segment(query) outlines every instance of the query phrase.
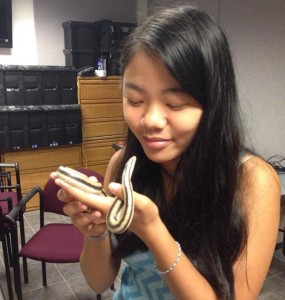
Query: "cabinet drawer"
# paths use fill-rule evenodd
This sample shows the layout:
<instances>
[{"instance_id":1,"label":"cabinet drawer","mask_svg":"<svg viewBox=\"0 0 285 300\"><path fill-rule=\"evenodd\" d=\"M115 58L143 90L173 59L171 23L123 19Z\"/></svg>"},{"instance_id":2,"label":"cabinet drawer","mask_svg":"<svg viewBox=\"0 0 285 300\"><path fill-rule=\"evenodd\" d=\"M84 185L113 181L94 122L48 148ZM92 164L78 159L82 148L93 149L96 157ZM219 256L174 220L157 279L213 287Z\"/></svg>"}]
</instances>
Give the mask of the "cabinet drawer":
<instances>
[{"instance_id":1,"label":"cabinet drawer","mask_svg":"<svg viewBox=\"0 0 285 300\"><path fill-rule=\"evenodd\" d=\"M123 109L121 101L119 102L96 104L90 104L82 105L81 108L83 122L88 119L108 118L121 117L123 118Z\"/></svg>"},{"instance_id":2,"label":"cabinet drawer","mask_svg":"<svg viewBox=\"0 0 285 300\"><path fill-rule=\"evenodd\" d=\"M46 171L40 172L36 172L28 173L25 171L21 171L21 183L22 191L25 192L29 191L32 187L37 186L39 186L43 188L49 178L51 172L57 170L55 169L51 169Z\"/></svg>"},{"instance_id":3,"label":"cabinet drawer","mask_svg":"<svg viewBox=\"0 0 285 300\"><path fill-rule=\"evenodd\" d=\"M83 148L82 149L84 154L83 157L83 165L87 163L89 166L89 163L94 162L100 162L104 161L105 162L109 162L110 159L115 152L115 149L111 146L118 140L109 140L107 141L100 142L96 141L92 141L86 142Z\"/></svg>"},{"instance_id":4,"label":"cabinet drawer","mask_svg":"<svg viewBox=\"0 0 285 300\"><path fill-rule=\"evenodd\" d=\"M78 145L74 147L51 148L45 149L30 150L17 152L18 151L5 153L4 158L4 162L18 162L20 167L20 171L26 170L45 169L49 170L60 165L80 165L81 161L81 147L82 146Z\"/></svg>"},{"instance_id":5,"label":"cabinet drawer","mask_svg":"<svg viewBox=\"0 0 285 300\"><path fill-rule=\"evenodd\" d=\"M126 131L126 126L124 122L122 121L110 121L108 122L101 122L87 123L83 123L83 128L84 138L96 138L101 139L106 137L119 136L125 135Z\"/></svg>"},{"instance_id":6,"label":"cabinet drawer","mask_svg":"<svg viewBox=\"0 0 285 300\"><path fill-rule=\"evenodd\" d=\"M96 163L91 163L89 164L88 165L88 169L92 170L97 172L103 176L105 176L106 171L108 164L109 163L103 163L97 164L99 163L94 164Z\"/></svg>"},{"instance_id":7,"label":"cabinet drawer","mask_svg":"<svg viewBox=\"0 0 285 300\"><path fill-rule=\"evenodd\" d=\"M83 102L83 99L120 99L122 98L122 92L120 88L119 83L108 83L107 81L103 83L98 83L94 81L94 83L90 84L81 84L80 89L79 96L79 100L80 98Z\"/></svg>"}]
</instances>

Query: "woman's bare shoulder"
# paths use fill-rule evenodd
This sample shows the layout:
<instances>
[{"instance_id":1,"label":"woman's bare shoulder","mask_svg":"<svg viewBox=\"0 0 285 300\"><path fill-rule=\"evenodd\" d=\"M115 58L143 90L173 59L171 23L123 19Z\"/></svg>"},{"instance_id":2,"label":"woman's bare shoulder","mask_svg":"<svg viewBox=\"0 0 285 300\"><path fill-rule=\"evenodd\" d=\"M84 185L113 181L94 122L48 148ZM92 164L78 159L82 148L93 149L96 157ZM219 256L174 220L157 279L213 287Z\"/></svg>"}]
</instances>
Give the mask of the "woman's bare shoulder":
<instances>
[{"instance_id":1,"label":"woman's bare shoulder","mask_svg":"<svg viewBox=\"0 0 285 300\"><path fill-rule=\"evenodd\" d=\"M261 217L261 215L265 216L264 212L268 212L272 216L279 212L280 208L280 183L278 175L274 168L263 159L257 156L251 155L251 157L243 162L242 165L243 168L242 173L241 182L239 190L239 194L241 195L243 203L247 209L247 214L249 218ZM270 216L266 217L270 218Z\"/></svg>"},{"instance_id":2,"label":"woman's bare shoulder","mask_svg":"<svg viewBox=\"0 0 285 300\"><path fill-rule=\"evenodd\" d=\"M249 189L264 191L262 192L268 191L277 192L280 196L280 182L277 173L272 166L263 159L257 156L251 155L246 155L242 162L243 169L242 176L241 181L242 179L242 184L247 186L245 190L251 190Z\"/></svg>"},{"instance_id":3,"label":"woman's bare shoulder","mask_svg":"<svg viewBox=\"0 0 285 300\"><path fill-rule=\"evenodd\" d=\"M278 231L280 215L280 188L279 177L273 168L266 161L259 157L251 155L251 157L244 161L241 166L242 167L241 180L238 193L239 200L241 200L246 211L245 213L247 226L247 239L245 251L246 255L241 255L235 264L234 268L235 272L235 279L236 299L256 299L263 284L271 262L276 243Z\"/></svg>"}]
</instances>

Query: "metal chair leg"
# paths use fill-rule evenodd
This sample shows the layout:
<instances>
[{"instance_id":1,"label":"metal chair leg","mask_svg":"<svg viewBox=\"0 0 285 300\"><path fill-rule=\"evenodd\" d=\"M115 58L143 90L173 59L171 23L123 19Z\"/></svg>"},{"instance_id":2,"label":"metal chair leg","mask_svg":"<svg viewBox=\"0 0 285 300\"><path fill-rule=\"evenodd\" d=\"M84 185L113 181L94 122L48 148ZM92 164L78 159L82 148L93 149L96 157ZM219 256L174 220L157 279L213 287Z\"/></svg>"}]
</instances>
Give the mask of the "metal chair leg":
<instances>
[{"instance_id":1,"label":"metal chair leg","mask_svg":"<svg viewBox=\"0 0 285 300\"><path fill-rule=\"evenodd\" d=\"M11 276L10 269L10 265L9 260L7 240L6 241L7 235L6 237L4 233L2 242L3 248L3 254L5 269L8 290L9 300L13 300L13 292Z\"/></svg>"},{"instance_id":2,"label":"metal chair leg","mask_svg":"<svg viewBox=\"0 0 285 300\"><path fill-rule=\"evenodd\" d=\"M44 262L42 262L42 274L43 282L43 286L47 286L47 282L46 269L46 263Z\"/></svg>"},{"instance_id":3,"label":"metal chair leg","mask_svg":"<svg viewBox=\"0 0 285 300\"><path fill-rule=\"evenodd\" d=\"M102 298L101 294L97 294L97 300L101 300Z\"/></svg>"},{"instance_id":4,"label":"metal chair leg","mask_svg":"<svg viewBox=\"0 0 285 300\"><path fill-rule=\"evenodd\" d=\"M27 258L24 258L23 256L23 270L24 278L24 282L26 285L29 281L28 276L28 269L27 262Z\"/></svg>"},{"instance_id":5,"label":"metal chair leg","mask_svg":"<svg viewBox=\"0 0 285 300\"><path fill-rule=\"evenodd\" d=\"M7 247L9 262L11 268L13 265L12 247L12 244L10 236L10 231L7 235Z\"/></svg>"},{"instance_id":6,"label":"metal chair leg","mask_svg":"<svg viewBox=\"0 0 285 300\"><path fill-rule=\"evenodd\" d=\"M17 294L18 300L22 300L22 296L21 277L20 270L19 255L18 240L17 229L17 225L15 224L11 229L12 242L13 262L14 276L15 286L15 290Z\"/></svg>"}]
</instances>

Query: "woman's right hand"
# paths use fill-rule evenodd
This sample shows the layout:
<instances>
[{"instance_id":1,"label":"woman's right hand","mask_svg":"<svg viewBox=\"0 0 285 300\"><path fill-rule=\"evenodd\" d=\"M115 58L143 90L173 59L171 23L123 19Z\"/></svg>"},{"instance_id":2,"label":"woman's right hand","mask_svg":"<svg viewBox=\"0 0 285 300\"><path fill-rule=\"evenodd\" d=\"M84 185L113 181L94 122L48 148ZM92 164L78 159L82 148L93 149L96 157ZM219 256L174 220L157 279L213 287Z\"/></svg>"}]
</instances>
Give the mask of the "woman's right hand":
<instances>
[{"instance_id":1,"label":"woman's right hand","mask_svg":"<svg viewBox=\"0 0 285 300\"><path fill-rule=\"evenodd\" d=\"M73 223L84 235L89 236L97 236L101 234L107 230L106 225L105 219L101 211L95 207L91 207L87 205L80 201L80 198L84 198L84 200L89 202L93 204L92 201L93 196L96 196L98 198L103 198L102 202L106 203L106 196L99 196L87 193L71 186L58 178L55 172L49 177L56 181L54 182L62 188L56 193L59 200L66 203L63 208L64 213L70 217ZM77 194L80 197L76 197ZM73 193L75 190L75 194Z\"/></svg>"}]
</instances>

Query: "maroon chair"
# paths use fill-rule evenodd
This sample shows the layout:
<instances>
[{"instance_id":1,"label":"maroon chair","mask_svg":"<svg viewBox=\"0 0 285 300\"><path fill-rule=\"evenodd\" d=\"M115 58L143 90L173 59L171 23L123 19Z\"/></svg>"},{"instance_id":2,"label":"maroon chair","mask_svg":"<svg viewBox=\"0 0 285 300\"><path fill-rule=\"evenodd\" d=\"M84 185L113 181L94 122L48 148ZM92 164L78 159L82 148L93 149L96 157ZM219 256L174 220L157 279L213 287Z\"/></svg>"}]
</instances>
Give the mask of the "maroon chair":
<instances>
[{"instance_id":1,"label":"maroon chair","mask_svg":"<svg viewBox=\"0 0 285 300\"><path fill-rule=\"evenodd\" d=\"M0 163L0 200L9 198L12 200L7 204L1 204L2 211L4 215L9 213L10 210L21 200L22 196L20 178L20 171L19 164L17 163Z\"/></svg>"},{"instance_id":2,"label":"maroon chair","mask_svg":"<svg viewBox=\"0 0 285 300\"><path fill-rule=\"evenodd\" d=\"M20 170L19 165L16 161L16 163L0 163L0 204L2 211L2 215L7 215L16 204L22 199L22 195L20 177ZM18 214L17 219L20 223L20 227L21 245L25 244L25 232L24 227L23 214L25 209L24 205L22 209ZM11 256L11 252L9 247L10 243L9 240L9 236L7 236L8 240L9 260L12 260ZM24 265L27 262L24 260Z\"/></svg>"},{"instance_id":3,"label":"maroon chair","mask_svg":"<svg viewBox=\"0 0 285 300\"><path fill-rule=\"evenodd\" d=\"M39 187L34 187L32 194L39 193L40 201L40 208L39 212L40 216L40 229L25 243L19 251L17 244L17 231L14 227L13 234L13 249L15 257L23 257L43 262L42 263L42 271L43 285L47 286L46 263L72 263L79 262L80 254L82 250L84 238L80 231L71 223L66 222L45 224L45 213L53 213L61 215L65 215L63 211L63 207L64 203L58 200L57 195L59 188L52 179L49 179L42 191ZM18 295L18 299L22 299L21 292L21 283L19 265L19 260L14 262L16 275L15 279L16 291ZM6 217L12 224L16 224L17 213L29 200L27 196L24 202L21 201L18 206L11 211ZM96 176L99 182L103 182L103 177L95 171L80 169L79 171L89 176ZM28 272L24 268L24 282L28 283ZM97 299L101 299L101 295L97 294Z\"/></svg>"},{"instance_id":4,"label":"maroon chair","mask_svg":"<svg viewBox=\"0 0 285 300\"><path fill-rule=\"evenodd\" d=\"M3 252L3 256L7 255L7 259L4 257L4 260L8 290L9 294L9 299L13 299L11 282L10 271L9 267L13 266L13 262L11 234L12 228L10 223L6 221L4 217L19 203L22 198L21 184L20 179L20 170L19 165L16 161L16 163L0 163L0 203L2 223L2 230L1 237ZM20 236L21 245L25 245L25 236L24 221L23 214L26 206L22 206L21 210L18 212L16 220L19 222ZM26 269L27 267L27 260L23 256L23 268Z\"/></svg>"}]
</instances>

